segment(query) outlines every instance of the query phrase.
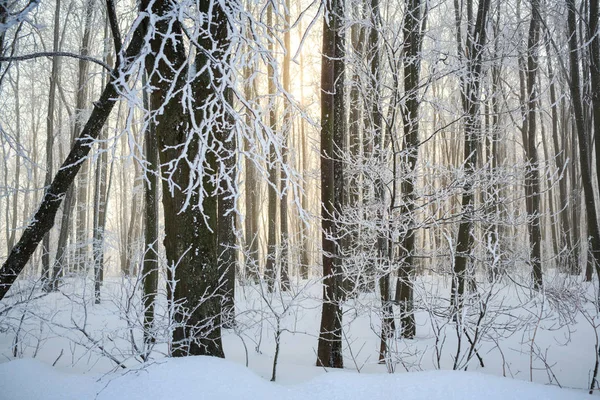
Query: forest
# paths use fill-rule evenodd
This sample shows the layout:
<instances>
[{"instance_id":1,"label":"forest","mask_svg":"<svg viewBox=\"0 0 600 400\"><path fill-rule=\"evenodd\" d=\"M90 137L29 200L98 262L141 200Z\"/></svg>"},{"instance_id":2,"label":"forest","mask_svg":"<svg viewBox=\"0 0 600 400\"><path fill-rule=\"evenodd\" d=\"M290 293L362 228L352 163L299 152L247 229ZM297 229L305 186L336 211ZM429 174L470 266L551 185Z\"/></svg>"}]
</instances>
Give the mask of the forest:
<instances>
[{"instance_id":1,"label":"forest","mask_svg":"<svg viewBox=\"0 0 600 400\"><path fill-rule=\"evenodd\" d=\"M235 360L275 382L279 371L291 382L297 368L322 371L330 368L383 373L435 370L473 370L598 394L600 361L600 49L599 0L73 0L0 0L0 363L35 357L53 366L104 373L132 368L172 357L211 356Z\"/></svg>"}]
</instances>

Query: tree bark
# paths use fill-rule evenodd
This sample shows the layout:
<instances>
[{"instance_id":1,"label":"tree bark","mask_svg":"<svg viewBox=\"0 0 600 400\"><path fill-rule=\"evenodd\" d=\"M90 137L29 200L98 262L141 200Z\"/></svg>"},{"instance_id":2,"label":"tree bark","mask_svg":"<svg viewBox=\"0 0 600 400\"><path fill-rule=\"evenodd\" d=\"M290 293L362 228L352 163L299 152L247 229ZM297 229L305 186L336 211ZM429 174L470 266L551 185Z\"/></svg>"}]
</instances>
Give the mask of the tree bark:
<instances>
[{"instance_id":1,"label":"tree bark","mask_svg":"<svg viewBox=\"0 0 600 400\"><path fill-rule=\"evenodd\" d=\"M537 131L536 116L536 108L537 94L535 85L538 62L540 18L539 0L531 0L531 19L529 29L526 80L527 78L526 89L526 129L523 136L528 140L524 144L527 165L526 184L528 191L527 212L529 217L528 226L531 250L530 260L532 267L532 274L533 286L535 290L540 290L543 285L541 253L542 236L541 232L539 168L536 135Z\"/></svg>"},{"instance_id":2,"label":"tree bark","mask_svg":"<svg viewBox=\"0 0 600 400\"><path fill-rule=\"evenodd\" d=\"M145 141L145 154L147 165L145 171L145 192L144 235L145 247L142 271L143 280L144 332L144 342L147 352L154 341L154 318L155 300L158 289L159 267L159 206L158 202L159 194L159 176L158 149L155 125L155 121L152 117L148 119L144 135ZM150 116L153 110L148 94L145 90L143 94L144 107L148 112Z\"/></svg>"},{"instance_id":3,"label":"tree bark","mask_svg":"<svg viewBox=\"0 0 600 400\"><path fill-rule=\"evenodd\" d=\"M335 220L336 214L340 212L339 208L341 199L336 197L336 180L342 175L336 169L336 162L335 137L336 131L335 124L340 122L339 117L335 112L341 105L336 106L336 102L343 102L343 91L339 91L336 81L340 78L340 68L335 66L338 52L337 41L341 35L339 31L342 25L343 9L342 0L333 0L324 15L323 31L321 85L321 152L320 156L321 174L321 213L323 280L323 299L319 340L317 354L317 366L343 368L342 341L342 336L341 281L341 272L338 231Z\"/></svg>"},{"instance_id":4,"label":"tree bark","mask_svg":"<svg viewBox=\"0 0 600 400\"><path fill-rule=\"evenodd\" d=\"M422 36L421 26L426 15L421 14L421 0L406 0L407 13L404 19L403 31L404 37L404 56L403 60L404 78L404 88L406 95L405 105L402 109L402 117L404 130L403 145L403 159L401 167L402 173L406 175L402 177L401 190L403 198L401 211L407 222L408 227L405 235L401 238L400 249L400 266L396 289L395 299L401 306L401 335L406 338L413 338L416 334L416 327L413 310L413 290L411 280L414 274L414 263L413 254L415 247L414 214L415 200L415 180L414 173L418 159L419 129L419 108L420 59Z\"/></svg>"},{"instance_id":5,"label":"tree bark","mask_svg":"<svg viewBox=\"0 0 600 400\"><path fill-rule=\"evenodd\" d=\"M288 201L287 180L285 169L288 162L288 140L293 128L292 123L291 106L286 95L291 92L290 77L291 51L291 42L290 31L291 27L290 8L290 0L285 0L285 21L284 44L285 50L283 64L283 87L286 94L284 97L284 117L282 131L283 140L282 149L282 163L284 168L281 168L280 179L281 194L280 207L281 254L280 260L281 278L281 284L282 290L288 290L290 287L289 275L288 271L289 267L289 249L290 247L288 223Z\"/></svg>"},{"instance_id":6,"label":"tree bark","mask_svg":"<svg viewBox=\"0 0 600 400\"><path fill-rule=\"evenodd\" d=\"M579 156L581 176L581 182L583 187L586 210L586 216L588 233L590 240L590 253L593 258L595 268L599 277L600 275L600 234L598 224L592 179L590 156L589 150L591 145L588 134L585 129L583 108L582 103L579 70L579 57L578 44L576 30L576 17L577 11L574 0L566 0L568 15L569 50L570 72L570 88L575 120L575 124L579 145ZM586 280L591 281L591 274L586 273ZM576 221L572 221L576 227Z\"/></svg>"},{"instance_id":7,"label":"tree bark","mask_svg":"<svg viewBox=\"0 0 600 400\"><path fill-rule=\"evenodd\" d=\"M476 22L471 32L470 28L466 39L466 50L463 54L460 30L460 22L457 16L457 41L460 57L466 64L466 70L461 79L462 100L465 116L464 165L467 181L463 190L461 206L463 216L460 223L456 246L453 270L454 274L451 291L451 304L458 309L462 307L468 270L467 266L471 259L471 253L474 241L472 233L473 217L473 205L475 198L470 180L477 164L477 151L481 128L481 123L479 115L480 101L480 88L483 50L486 42L486 29L490 4L490 0L483 0L479 3Z\"/></svg>"},{"instance_id":8,"label":"tree bark","mask_svg":"<svg viewBox=\"0 0 600 400\"><path fill-rule=\"evenodd\" d=\"M46 188L51 184L53 173L54 122L55 98L58 76L59 60L56 56L52 61L52 69L50 77L50 85L48 103L47 125L46 132L47 136L46 149L46 174L44 184ZM49 232L43 240L42 261L42 282L45 287L50 278L50 266L51 260L50 256L51 250ZM55 9L54 22L53 51L59 51L60 22L60 13L61 1L57 0Z\"/></svg>"},{"instance_id":9,"label":"tree bark","mask_svg":"<svg viewBox=\"0 0 600 400\"><path fill-rule=\"evenodd\" d=\"M276 237L277 205L278 201L277 194L278 179L277 181L278 166L276 152L275 148L276 144L271 142L269 146L269 152L267 169L269 182L267 186L268 194L268 222L267 255L265 269L265 279L268 291L272 292L275 286L277 274L276 268L277 264L277 241ZM268 85L269 111L269 126L274 136L277 131L277 115L275 97L276 96L274 60L267 65ZM271 57L276 58L274 50L273 17L273 10L274 4L269 4L267 12L267 24L269 31L270 40L268 46Z\"/></svg>"}]
</instances>

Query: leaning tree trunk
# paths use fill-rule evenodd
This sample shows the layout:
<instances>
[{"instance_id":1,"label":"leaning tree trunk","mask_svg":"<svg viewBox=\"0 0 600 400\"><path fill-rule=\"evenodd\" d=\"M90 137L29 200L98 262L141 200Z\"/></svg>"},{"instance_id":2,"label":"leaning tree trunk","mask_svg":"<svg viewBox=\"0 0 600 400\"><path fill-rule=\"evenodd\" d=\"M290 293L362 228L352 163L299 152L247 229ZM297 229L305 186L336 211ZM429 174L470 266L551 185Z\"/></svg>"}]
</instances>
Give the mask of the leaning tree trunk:
<instances>
[{"instance_id":1,"label":"leaning tree trunk","mask_svg":"<svg viewBox=\"0 0 600 400\"><path fill-rule=\"evenodd\" d=\"M120 72L121 66L118 61L112 71L110 80L100 96L99 100L95 102L92 112L78 138L75 142L69 154L49 186L47 186L39 208L17 243L11 250L0 271L0 300L4 297L31 257L44 236L48 234L53 225L56 214L68 189L72 184L81 166L81 162L88 154L94 141L98 136L118 98L117 86L121 78ZM128 59L137 58L144 44L149 18L145 15L141 15L138 20L129 45L123 56ZM122 72L128 73L127 65Z\"/></svg>"}]
</instances>

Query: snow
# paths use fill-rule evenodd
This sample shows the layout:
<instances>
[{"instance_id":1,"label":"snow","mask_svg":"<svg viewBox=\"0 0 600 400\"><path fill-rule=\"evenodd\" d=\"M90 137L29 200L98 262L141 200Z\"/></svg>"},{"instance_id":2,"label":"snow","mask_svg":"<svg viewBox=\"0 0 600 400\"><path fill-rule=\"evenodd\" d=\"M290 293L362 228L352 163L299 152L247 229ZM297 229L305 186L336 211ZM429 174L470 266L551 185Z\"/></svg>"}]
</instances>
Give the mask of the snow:
<instances>
[{"instance_id":1,"label":"snow","mask_svg":"<svg viewBox=\"0 0 600 400\"><path fill-rule=\"evenodd\" d=\"M344 400L390 400L394 399L411 400L438 400L469 399L503 400L510 398L540 400L589 399L583 391L576 391L471 372L443 371L414 372L390 374L359 374L355 372L331 370L302 384L284 385L267 381L243 366L228 360L199 356L194 357L166 359L134 369L103 375L90 375L66 373L34 359L22 359L0 364L0 398L16 400L121 399L135 400L170 399L244 399L281 400L285 399Z\"/></svg>"},{"instance_id":2,"label":"snow","mask_svg":"<svg viewBox=\"0 0 600 400\"><path fill-rule=\"evenodd\" d=\"M600 318L594 307L575 309L568 315L572 318L564 322L549 302L539 304L540 298L531 296L525 306L517 306L520 300L508 285L499 292L497 301L513 315L532 315L513 333L502 331L506 314L490 313L484 326L491 333L481 339L478 350L486 365L480 366L476 357L464 363L469 372L452 372L457 347L456 330L452 321L429 310L424 302L416 314L417 336L414 340L396 339L389 364L378 364L380 322L378 315L379 299L375 293L362 294L344 304L344 371L315 367L321 305L319 285L306 282L294 286L295 293L264 293L259 285L238 286L236 294L236 327L223 330L223 345L227 360L205 358L169 359L165 337L168 331L163 319L158 320L161 329L149 364L143 364L132 345L132 335L139 346L142 340L139 309L127 304L139 304L139 294L132 293L133 283L125 279L108 278L103 288L101 305L94 304L92 283L75 278L65 281L60 291L37 298L38 288L29 289L22 281L23 289L5 301L5 306L16 305L0 317L0 399L168 399L187 398L214 399L388 399L479 399L492 400L508 398L531 399L574 399L586 397L595 360L594 352ZM277 383L268 382L272 373L277 317L283 329L277 371ZM449 293L449 287L443 280L431 277L418 283L431 294ZM158 303L158 310L164 310L164 295ZM111 357L129 368L121 370ZM21 304L18 299L33 298Z\"/></svg>"}]
</instances>

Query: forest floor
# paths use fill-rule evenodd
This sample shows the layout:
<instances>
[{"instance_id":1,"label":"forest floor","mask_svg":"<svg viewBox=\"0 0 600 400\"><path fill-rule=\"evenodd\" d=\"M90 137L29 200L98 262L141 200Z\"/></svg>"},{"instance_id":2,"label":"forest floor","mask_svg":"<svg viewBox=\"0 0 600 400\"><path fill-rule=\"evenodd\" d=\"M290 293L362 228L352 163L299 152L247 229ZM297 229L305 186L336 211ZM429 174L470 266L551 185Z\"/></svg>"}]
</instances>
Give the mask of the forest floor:
<instances>
[{"instance_id":1,"label":"forest floor","mask_svg":"<svg viewBox=\"0 0 600 400\"><path fill-rule=\"evenodd\" d=\"M378 296L372 293L364 293L347 300L344 307L344 372L315 367L321 307L321 287L317 280L296 282L291 292L268 293L261 285L238 286L236 297L236 326L222 332L227 361L196 357L183 360L166 358L168 345L160 339L169 337L169 326L160 324L167 312L163 295L159 300L156 337L158 341L147 364L141 361L142 332L138 282L122 278L111 278L104 284L101 304L95 306L90 281L73 277L64 283L60 292L45 294L25 279L0 306L0 399L147 399L176 398L337 399L506 399L578 399L586 395L597 354L600 314L594 304L579 301L588 289L593 293L593 286L580 282L555 281L548 283L544 297L509 284L477 288L481 295L464 312L464 325L471 334L469 341L445 313L449 281L428 276L421 278L415 287L420 301L416 306L417 338L410 340L396 338L391 340L387 363L378 363L380 321ZM272 375L276 332L278 325L281 335L276 384L268 381ZM473 351L468 350L476 332L477 336Z\"/></svg>"}]
</instances>

